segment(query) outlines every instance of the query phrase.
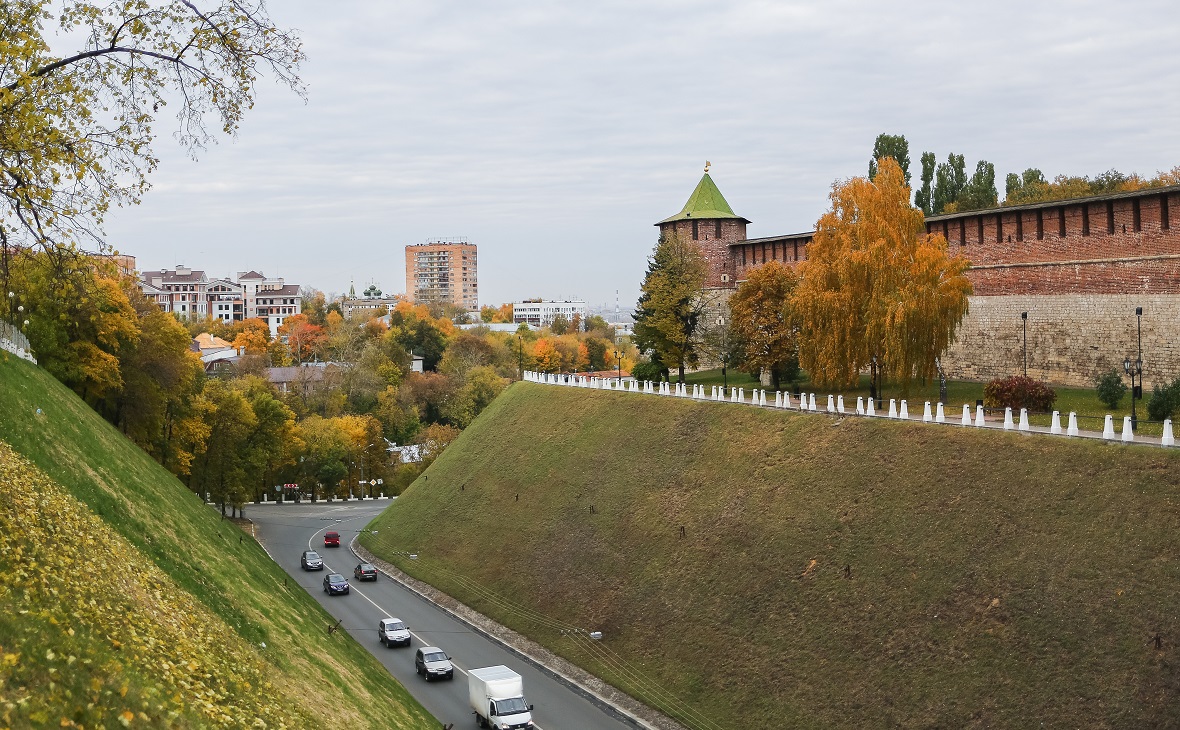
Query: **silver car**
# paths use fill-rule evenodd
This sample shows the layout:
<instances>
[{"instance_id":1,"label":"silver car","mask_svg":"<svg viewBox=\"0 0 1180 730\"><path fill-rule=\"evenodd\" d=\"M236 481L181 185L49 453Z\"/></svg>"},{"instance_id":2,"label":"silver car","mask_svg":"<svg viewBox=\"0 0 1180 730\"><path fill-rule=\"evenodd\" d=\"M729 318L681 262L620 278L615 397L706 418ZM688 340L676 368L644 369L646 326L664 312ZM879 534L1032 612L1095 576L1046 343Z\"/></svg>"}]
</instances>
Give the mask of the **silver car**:
<instances>
[{"instance_id":1,"label":"silver car","mask_svg":"<svg viewBox=\"0 0 1180 730\"><path fill-rule=\"evenodd\" d=\"M411 636L405 624L400 619L394 618L386 618L379 621L379 639L386 647L399 646L409 646L411 642Z\"/></svg>"}]
</instances>

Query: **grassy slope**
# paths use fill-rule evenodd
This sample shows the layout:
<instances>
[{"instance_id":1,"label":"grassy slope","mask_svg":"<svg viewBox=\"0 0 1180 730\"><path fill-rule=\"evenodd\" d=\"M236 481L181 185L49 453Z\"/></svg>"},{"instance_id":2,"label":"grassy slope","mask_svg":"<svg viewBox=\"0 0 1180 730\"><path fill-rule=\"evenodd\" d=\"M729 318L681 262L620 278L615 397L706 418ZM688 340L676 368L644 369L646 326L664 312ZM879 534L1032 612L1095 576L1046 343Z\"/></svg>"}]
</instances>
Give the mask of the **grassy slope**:
<instances>
[{"instance_id":1,"label":"grassy slope","mask_svg":"<svg viewBox=\"0 0 1180 730\"><path fill-rule=\"evenodd\" d=\"M603 642L724 727L768 727L775 719L826 726L1151 726L1180 724L1177 644L1180 640L1180 462L1172 451L875 420L786 414L740 406L518 384L497 400L377 522L365 541L380 551L415 549L421 558L398 564L635 694L645 694L566 640L481 597L454 577L461 574L548 616L606 634ZM1165 640L1161 651L1146 643L1158 631Z\"/></svg>"},{"instance_id":2,"label":"grassy slope","mask_svg":"<svg viewBox=\"0 0 1180 730\"><path fill-rule=\"evenodd\" d=\"M307 593L296 586L286 586L285 574L249 537L239 543L240 530L208 508L184 486L102 420L81 401L41 369L0 352L0 440L5 441L85 504L146 556L172 580L254 646L266 643L272 683L283 687L288 697L301 699L306 712L326 726L418 728L436 726L434 721L376 659L346 634L325 635L330 616Z\"/></svg>"}]
</instances>

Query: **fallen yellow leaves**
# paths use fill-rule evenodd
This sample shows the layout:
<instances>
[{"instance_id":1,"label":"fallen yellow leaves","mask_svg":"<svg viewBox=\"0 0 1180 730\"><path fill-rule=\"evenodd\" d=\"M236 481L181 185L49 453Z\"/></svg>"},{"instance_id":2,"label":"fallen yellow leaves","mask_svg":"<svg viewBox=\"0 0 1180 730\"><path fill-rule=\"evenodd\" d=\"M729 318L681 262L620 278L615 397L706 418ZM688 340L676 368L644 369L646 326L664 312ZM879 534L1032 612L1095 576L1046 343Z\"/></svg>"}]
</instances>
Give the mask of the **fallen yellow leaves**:
<instances>
[{"instance_id":1,"label":"fallen yellow leaves","mask_svg":"<svg viewBox=\"0 0 1180 730\"><path fill-rule=\"evenodd\" d=\"M268 684L269 669L235 631L177 586L145 556L51 480L0 441L0 553L6 557L6 569L0 572L0 715L0 727L54 724L63 727L298 727L310 724L278 694L253 691Z\"/></svg>"}]
</instances>

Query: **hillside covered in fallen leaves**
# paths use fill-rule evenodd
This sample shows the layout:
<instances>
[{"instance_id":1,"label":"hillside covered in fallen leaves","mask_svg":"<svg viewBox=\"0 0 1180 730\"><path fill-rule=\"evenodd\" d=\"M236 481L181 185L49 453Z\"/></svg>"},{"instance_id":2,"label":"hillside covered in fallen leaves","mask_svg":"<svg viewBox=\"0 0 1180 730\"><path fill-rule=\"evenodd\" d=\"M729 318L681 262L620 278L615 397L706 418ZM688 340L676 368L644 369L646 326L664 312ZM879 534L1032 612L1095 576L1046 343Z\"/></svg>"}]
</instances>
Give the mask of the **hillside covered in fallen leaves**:
<instances>
[{"instance_id":1,"label":"hillside covered in fallen leaves","mask_svg":"<svg viewBox=\"0 0 1180 730\"><path fill-rule=\"evenodd\" d=\"M285 573L250 536L225 520L44 370L0 352L0 728L49 727L259 727L438 728L438 724L367 650L346 633L325 631L333 620L306 590L288 583Z\"/></svg>"}]
</instances>

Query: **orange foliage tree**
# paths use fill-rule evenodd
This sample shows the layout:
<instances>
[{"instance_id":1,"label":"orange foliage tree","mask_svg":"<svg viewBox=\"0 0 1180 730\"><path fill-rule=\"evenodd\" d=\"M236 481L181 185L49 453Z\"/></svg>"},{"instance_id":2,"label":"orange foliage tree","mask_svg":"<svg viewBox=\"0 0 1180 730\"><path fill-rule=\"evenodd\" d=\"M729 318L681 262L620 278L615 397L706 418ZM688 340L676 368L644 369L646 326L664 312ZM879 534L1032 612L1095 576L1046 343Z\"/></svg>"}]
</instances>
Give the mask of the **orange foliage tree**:
<instances>
[{"instance_id":1,"label":"orange foliage tree","mask_svg":"<svg viewBox=\"0 0 1180 730\"><path fill-rule=\"evenodd\" d=\"M535 344L533 350L533 356L538 371L546 373L555 373L562 370L562 355L552 338L540 338Z\"/></svg>"},{"instance_id":2,"label":"orange foliage tree","mask_svg":"<svg viewBox=\"0 0 1180 730\"><path fill-rule=\"evenodd\" d=\"M806 261L800 265L800 280L791 302L800 327L799 361L819 385L850 386L875 359L882 372L908 385L913 378L928 379L935 374L935 360L953 341L955 332L967 310L971 286L965 275L969 263L963 256L950 257L944 236L924 233L924 214L910 205L910 190L896 161L883 157L875 180L856 178L833 186L831 210L820 218Z\"/></svg>"},{"instance_id":3,"label":"orange foliage tree","mask_svg":"<svg viewBox=\"0 0 1180 730\"><path fill-rule=\"evenodd\" d=\"M287 346L294 361L300 363L318 353L326 339L326 334L323 327L310 323L306 315L298 314L287 317L279 328L277 333L287 337Z\"/></svg>"},{"instance_id":4,"label":"orange foliage tree","mask_svg":"<svg viewBox=\"0 0 1180 730\"><path fill-rule=\"evenodd\" d=\"M798 282L798 274L775 260L753 269L729 301L733 333L740 344L743 368L755 376L763 372L769 374L772 386L777 390L784 375L792 377L797 368L797 339L794 324L790 319L790 298Z\"/></svg>"},{"instance_id":5,"label":"orange foliage tree","mask_svg":"<svg viewBox=\"0 0 1180 730\"><path fill-rule=\"evenodd\" d=\"M270 337L269 325L264 320L257 318L245 319L241 324L241 330L233 342L234 347L243 348L247 352L253 354L266 354Z\"/></svg>"}]
</instances>

